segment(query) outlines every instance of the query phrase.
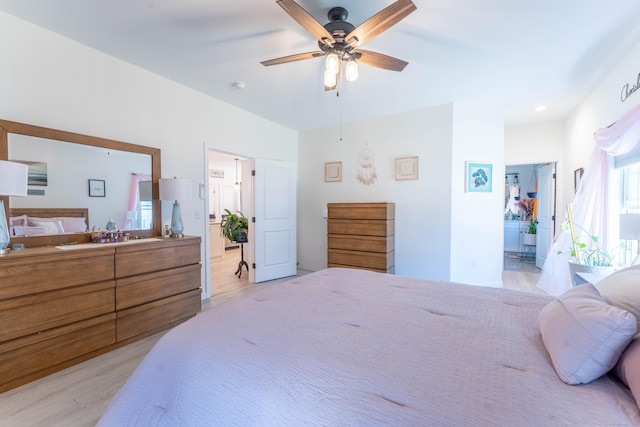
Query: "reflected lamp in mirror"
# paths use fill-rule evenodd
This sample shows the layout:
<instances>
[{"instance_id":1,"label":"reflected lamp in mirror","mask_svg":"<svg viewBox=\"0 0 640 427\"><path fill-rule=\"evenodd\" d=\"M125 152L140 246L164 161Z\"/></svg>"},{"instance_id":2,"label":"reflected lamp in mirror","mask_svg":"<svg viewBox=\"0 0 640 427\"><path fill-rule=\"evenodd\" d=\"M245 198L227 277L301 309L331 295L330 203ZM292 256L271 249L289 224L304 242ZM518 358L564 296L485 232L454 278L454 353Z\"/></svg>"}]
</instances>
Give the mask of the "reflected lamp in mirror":
<instances>
[{"instance_id":1,"label":"reflected lamp in mirror","mask_svg":"<svg viewBox=\"0 0 640 427\"><path fill-rule=\"evenodd\" d=\"M26 164L0 160L0 196L27 196L28 168ZM10 240L9 229L10 227L6 215L4 200L0 200L0 255L4 255L10 251L8 247Z\"/></svg>"},{"instance_id":2,"label":"reflected lamp in mirror","mask_svg":"<svg viewBox=\"0 0 640 427\"><path fill-rule=\"evenodd\" d=\"M160 200L174 200L172 214L170 231L172 236L181 237L184 230L183 223L179 201L191 199L192 193L192 182L188 179L175 178L171 179L159 179Z\"/></svg>"},{"instance_id":3,"label":"reflected lamp in mirror","mask_svg":"<svg viewBox=\"0 0 640 427\"><path fill-rule=\"evenodd\" d=\"M620 214L620 223L619 221L620 229L620 240L637 240L637 252L635 257L633 261L632 260L632 265L636 265L640 260L640 214Z\"/></svg>"}]
</instances>

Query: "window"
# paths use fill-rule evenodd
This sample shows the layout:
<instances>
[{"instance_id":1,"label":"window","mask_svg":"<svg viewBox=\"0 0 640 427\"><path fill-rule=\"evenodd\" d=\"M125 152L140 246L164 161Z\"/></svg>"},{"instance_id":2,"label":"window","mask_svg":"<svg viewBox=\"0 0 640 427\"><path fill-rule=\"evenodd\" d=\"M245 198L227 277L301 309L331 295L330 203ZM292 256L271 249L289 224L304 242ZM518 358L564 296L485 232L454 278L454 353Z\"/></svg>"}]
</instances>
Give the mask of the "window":
<instances>
[{"instance_id":1,"label":"window","mask_svg":"<svg viewBox=\"0 0 640 427\"><path fill-rule=\"evenodd\" d=\"M610 198L609 221L609 228L611 232L612 241L616 241L616 238L624 237L625 230L620 228L620 214L640 214L640 153L631 153L620 156L616 156L613 160L609 175L610 181L610 194L619 196ZM639 242L636 238L629 240L621 240L621 250L620 263L623 265L630 265L638 253ZM639 229L636 233L640 233Z\"/></svg>"}]
</instances>

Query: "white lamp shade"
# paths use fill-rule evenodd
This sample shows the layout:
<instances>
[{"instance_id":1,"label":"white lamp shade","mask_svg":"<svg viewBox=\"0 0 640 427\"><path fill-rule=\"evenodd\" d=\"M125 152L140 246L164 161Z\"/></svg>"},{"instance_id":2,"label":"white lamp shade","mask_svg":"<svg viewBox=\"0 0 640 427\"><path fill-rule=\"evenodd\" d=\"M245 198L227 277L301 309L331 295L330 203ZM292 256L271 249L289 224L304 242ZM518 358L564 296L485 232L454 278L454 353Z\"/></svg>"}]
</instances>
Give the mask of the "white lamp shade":
<instances>
[{"instance_id":1,"label":"white lamp shade","mask_svg":"<svg viewBox=\"0 0 640 427\"><path fill-rule=\"evenodd\" d=\"M172 178L174 179L159 179L160 200L189 200L192 196L192 183L190 179Z\"/></svg>"},{"instance_id":2,"label":"white lamp shade","mask_svg":"<svg viewBox=\"0 0 640 427\"><path fill-rule=\"evenodd\" d=\"M620 214L620 239L625 240L640 240L640 214Z\"/></svg>"},{"instance_id":3,"label":"white lamp shade","mask_svg":"<svg viewBox=\"0 0 640 427\"><path fill-rule=\"evenodd\" d=\"M28 170L28 166L25 164L8 161L0 160L0 196L27 196Z\"/></svg>"}]
</instances>

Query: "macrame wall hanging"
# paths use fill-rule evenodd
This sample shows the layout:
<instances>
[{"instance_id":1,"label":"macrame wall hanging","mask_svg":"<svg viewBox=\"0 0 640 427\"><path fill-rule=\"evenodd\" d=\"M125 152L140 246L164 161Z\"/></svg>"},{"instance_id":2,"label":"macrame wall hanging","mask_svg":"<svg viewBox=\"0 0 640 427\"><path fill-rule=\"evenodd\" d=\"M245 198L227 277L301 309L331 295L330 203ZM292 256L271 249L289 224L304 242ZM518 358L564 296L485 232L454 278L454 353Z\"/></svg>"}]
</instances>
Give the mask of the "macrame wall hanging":
<instances>
[{"instance_id":1,"label":"macrame wall hanging","mask_svg":"<svg viewBox=\"0 0 640 427\"><path fill-rule=\"evenodd\" d=\"M377 178L375 167L375 152L367 146L358 154L358 170L357 181L365 185L370 185L374 183Z\"/></svg>"}]
</instances>

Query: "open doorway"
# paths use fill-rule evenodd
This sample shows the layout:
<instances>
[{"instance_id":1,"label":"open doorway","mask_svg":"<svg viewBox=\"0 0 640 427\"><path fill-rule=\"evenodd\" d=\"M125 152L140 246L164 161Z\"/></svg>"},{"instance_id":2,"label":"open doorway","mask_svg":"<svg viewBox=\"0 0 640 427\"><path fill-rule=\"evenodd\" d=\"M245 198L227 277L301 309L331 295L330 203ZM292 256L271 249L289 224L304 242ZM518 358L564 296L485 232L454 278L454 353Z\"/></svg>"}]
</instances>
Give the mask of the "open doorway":
<instances>
[{"instance_id":1,"label":"open doorway","mask_svg":"<svg viewBox=\"0 0 640 427\"><path fill-rule=\"evenodd\" d=\"M506 165L505 180L504 228L504 269L534 273L540 273L554 236L556 203L555 162L514 165Z\"/></svg>"},{"instance_id":2,"label":"open doorway","mask_svg":"<svg viewBox=\"0 0 640 427\"><path fill-rule=\"evenodd\" d=\"M207 154L208 162L208 193L209 231L209 297L215 297L228 296L242 293L249 283L249 273L247 264L241 262L246 258L248 248L244 244L224 238L221 233L221 221L226 216L228 211L234 214L240 213L245 216L249 216L243 205L243 199L251 198L251 194L245 194L251 191L251 185L242 186L243 175L242 171L243 161L248 158L239 155L212 150L208 150Z\"/></svg>"}]
</instances>

